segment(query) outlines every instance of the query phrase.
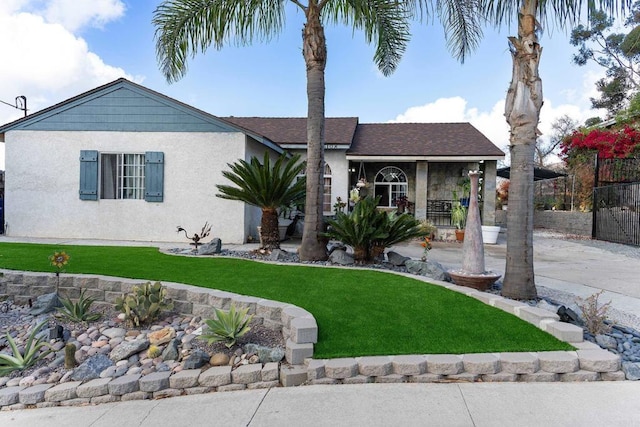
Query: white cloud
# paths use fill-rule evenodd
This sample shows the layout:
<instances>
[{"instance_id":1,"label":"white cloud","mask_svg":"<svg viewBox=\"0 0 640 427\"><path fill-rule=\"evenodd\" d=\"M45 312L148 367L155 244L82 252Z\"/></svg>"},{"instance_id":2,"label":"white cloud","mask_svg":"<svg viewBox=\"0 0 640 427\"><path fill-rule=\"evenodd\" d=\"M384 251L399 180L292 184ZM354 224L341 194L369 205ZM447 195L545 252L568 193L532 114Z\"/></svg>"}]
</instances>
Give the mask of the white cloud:
<instances>
[{"instance_id":1,"label":"white cloud","mask_svg":"<svg viewBox=\"0 0 640 427\"><path fill-rule=\"evenodd\" d=\"M51 0L47 2L46 9L42 12L48 23L59 23L67 30L73 32L77 31L86 26L101 28L107 23L123 16L125 11L125 5L119 0L91 0L87 1L69 0Z\"/></svg>"},{"instance_id":2,"label":"white cloud","mask_svg":"<svg viewBox=\"0 0 640 427\"><path fill-rule=\"evenodd\" d=\"M480 131L497 146L506 152L509 145L509 128L504 116L505 100L498 100L489 111L481 111L476 108L469 108L465 99L461 97L439 98L434 102L408 108L404 113L398 115L392 122L422 122L426 123L449 122L469 122ZM541 111L539 129L543 134L541 138L548 138L552 133L551 127L554 121L565 114L580 123L598 113L593 110L572 104L562 104L555 107L550 99L546 99Z\"/></svg>"},{"instance_id":3,"label":"white cloud","mask_svg":"<svg viewBox=\"0 0 640 427\"><path fill-rule=\"evenodd\" d=\"M421 106L411 107L390 122L422 122L427 123L450 122L469 122L479 130L497 146L501 148L508 146L508 128L504 116L504 100L497 101L490 111L482 112L475 108L468 108L466 100L458 96L449 98L441 98L433 102Z\"/></svg>"},{"instance_id":4,"label":"white cloud","mask_svg":"<svg viewBox=\"0 0 640 427\"><path fill-rule=\"evenodd\" d=\"M123 68L107 64L89 48L85 40L73 33L87 26L100 26L123 15L124 5L121 0L97 0L89 1L67 0L53 0L45 2L38 0L1 0L0 5L0 40L2 40L3 58L0 68L0 100L13 104L16 96L25 95L28 99L28 109L32 113L90 89L121 77L141 82L144 78L128 75ZM22 117L22 112L0 103L0 125ZM4 145L0 143L0 169L4 169ZM38 9L43 3L46 9Z\"/></svg>"}]
</instances>

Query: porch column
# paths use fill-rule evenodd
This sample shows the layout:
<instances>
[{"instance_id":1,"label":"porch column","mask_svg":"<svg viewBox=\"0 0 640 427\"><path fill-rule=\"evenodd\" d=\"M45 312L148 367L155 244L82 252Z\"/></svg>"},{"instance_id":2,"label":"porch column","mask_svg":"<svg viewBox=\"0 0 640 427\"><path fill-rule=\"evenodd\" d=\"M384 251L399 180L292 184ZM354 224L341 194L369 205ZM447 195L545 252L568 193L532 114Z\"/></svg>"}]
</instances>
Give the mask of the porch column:
<instances>
[{"instance_id":1,"label":"porch column","mask_svg":"<svg viewBox=\"0 0 640 427\"><path fill-rule=\"evenodd\" d=\"M495 225L495 210L497 166L497 161L493 160L485 160L484 163L483 190L482 198L483 202L483 207L482 224L491 226Z\"/></svg>"},{"instance_id":2,"label":"porch column","mask_svg":"<svg viewBox=\"0 0 640 427\"><path fill-rule=\"evenodd\" d=\"M415 218L419 220L426 219L427 207L428 170L428 161L417 161L416 166L415 196Z\"/></svg>"}]
</instances>

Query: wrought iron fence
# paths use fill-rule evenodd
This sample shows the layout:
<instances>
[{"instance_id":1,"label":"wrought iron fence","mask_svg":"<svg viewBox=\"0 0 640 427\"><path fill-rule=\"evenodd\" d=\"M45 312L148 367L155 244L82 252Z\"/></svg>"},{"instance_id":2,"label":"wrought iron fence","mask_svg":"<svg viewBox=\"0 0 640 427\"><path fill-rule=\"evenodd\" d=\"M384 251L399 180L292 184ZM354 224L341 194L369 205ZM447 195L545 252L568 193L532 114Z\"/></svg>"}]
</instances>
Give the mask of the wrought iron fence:
<instances>
[{"instance_id":1,"label":"wrought iron fence","mask_svg":"<svg viewBox=\"0 0 640 427\"><path fill-rule=\"evenodd\" d=\"M426 219L432 222L436 226L452 226L451 215L452 207L457 203L461 202L457 200L437 199L431 199L427 201ZM481 200L479 203L481 214L483 205ZM468 199L466 202L468 207Z\"/></svg>"},{"instance_id":2,"label":"wrought iron fence","mask_svg":"<svg viewBox=\"0 0 640 427\"><path fill-rule=\"evenodd\" d=\"M596 239L631 245L640 246L640 182L635 183L612 185L594 188L593 228L592 237Z\"/></svg>"}]
</instances>

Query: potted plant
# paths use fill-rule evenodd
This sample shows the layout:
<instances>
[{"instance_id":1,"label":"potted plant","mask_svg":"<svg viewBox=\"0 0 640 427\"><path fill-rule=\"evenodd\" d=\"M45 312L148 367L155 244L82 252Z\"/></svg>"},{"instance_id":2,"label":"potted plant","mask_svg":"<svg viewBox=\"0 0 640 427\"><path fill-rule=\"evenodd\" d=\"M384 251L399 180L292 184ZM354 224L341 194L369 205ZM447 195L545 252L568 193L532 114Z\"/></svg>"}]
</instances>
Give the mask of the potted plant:
<instances>
[{"instance_id":1,"label":"potted plant","mask_svg":"<svg viewBox=\"0 0 640 427\"><path fill-rule=\"evenodd\" d=\"M458 188L453 191L453 197L454 201L459 201L463 208L468 208L469 204L470 196L470 189L471 185L468 176L458 182ZM457 195L460 194L460 196Z\"/></svg>"},{"instance_id":2,"label":"potted plant","mask_svg":"<svg viewBox=\"0 0 640 427\"><path fill-rule=\"evenodd\" d=\"M451 222L456 228L455 232L457 241L464 241L464 230L466 223L467 212L467 208L462 205L459 201L455 201L452 207L451 216Z\"/></svg>"}]
</instances>

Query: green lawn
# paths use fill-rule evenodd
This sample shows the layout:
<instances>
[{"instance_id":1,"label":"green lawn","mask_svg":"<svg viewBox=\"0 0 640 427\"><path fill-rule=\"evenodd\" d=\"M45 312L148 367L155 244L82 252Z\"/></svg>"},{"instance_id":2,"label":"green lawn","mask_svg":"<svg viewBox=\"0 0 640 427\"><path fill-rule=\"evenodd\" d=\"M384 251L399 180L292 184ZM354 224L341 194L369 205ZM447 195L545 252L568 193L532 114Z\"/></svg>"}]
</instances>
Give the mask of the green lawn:
<instances>
[{"instance_id":1,"label":"green lawn","mask_svg":"<svg viewBox=\"0 0 640 427\"><path fill-rule=\"evenodd\" d=\"M85 273L130 278L176 282L287 302L303 307L315 316L319 327L319 338L313 357L324 358L370 355L418 354L572 350L571 346L508 314L464 295L416 280L382 272L300 266L281 266L238 259L183 257L162 254L156 248L97 246L72 246L0 243L0 268L29 271L53 271L47 257L57 250L64 250L72 257L65 273Z\"/></svg>"}]
</instances>

